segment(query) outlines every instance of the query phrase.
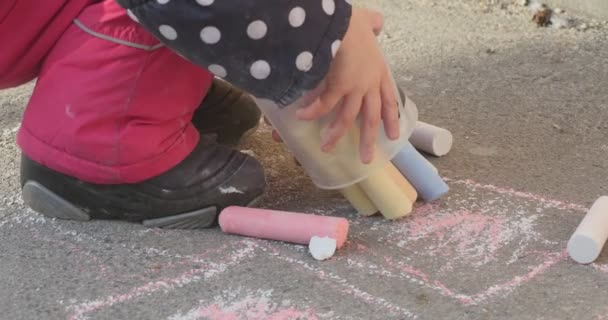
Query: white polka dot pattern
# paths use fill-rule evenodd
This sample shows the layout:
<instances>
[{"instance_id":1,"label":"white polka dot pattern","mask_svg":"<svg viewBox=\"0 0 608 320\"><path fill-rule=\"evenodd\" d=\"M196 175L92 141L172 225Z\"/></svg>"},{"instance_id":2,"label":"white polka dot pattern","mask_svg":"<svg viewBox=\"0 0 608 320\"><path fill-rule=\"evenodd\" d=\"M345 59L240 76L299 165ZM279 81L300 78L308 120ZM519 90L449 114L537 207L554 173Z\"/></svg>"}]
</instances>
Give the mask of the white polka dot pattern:
<instances>
[{"instance_id":1,"label":"white polka dot pattern","mask_svg":"<svg viewBox=\"0 0 608 320\"><path fill-rule=\"evenodd\" d=\"M163 37L164 37L169 40L173 40L177 39L178 35L175 29L172 27L168 25L160 25L159 27L159 31Z\"/></svg>"},{"instance_id":2,"label":"white polka dot pattern","mask_svg":"<svg viewBox=\"0 0 608 320\"><path fill-rule=\"evenodd\" d=\"M166 0L115 0L127 10L125 14L151 32L166 46L193 63L260 98L273 100L280 106L288 105L307 91L315 88L325 76L333 58L339 50L352 11L351 0Z\"/></svg>"},{"instance_id":3,"label":"white polka dot pattern","mask_svg":"<svg viewBox=\"0 0 608 320\"><path fill-rule=\"evenodd\" d=\"M335 0L322 0L322 7L324 11L327 15L333 15L335 11Z\"/></svg>"},{"instance_id":4,"label":"white polka dot pattern","mask_svg":"<svg viewBox=\"0 0 608 320\"><path fill-rule=\"evenodd\" d=\"M138 23L139 23L139 21L137 17L135 15L131 10L127 10L127 15L134 21Z\"/></svg>"},{"instance_id":5,"label":"white polka dot pattern","mask_svg":"<svg viewBox=\"0 0 608 320\"><path fill-rule=\"evenodd\" d=\"M247 29L247 33L250 38L256 40L262 39L266 34L267 32L267 26L264 22L260 20L257 20L251 23L250 23Z\"/></svg>"},{"instance_id":6,"label":"white polka dot pattern","mask_svg":"<svg viewBox=\"0 0 608 320\"><path fill-rule=\"evenodd\" d=\"M270 65L266 61L262 60L258 60L251 65L250 72L252 76L256 79L261 80L265 79L270 75L271 71Z\"/></svg>"},{"instance_id":7,"label":"white polka dot pattern","mask_svg":"<svg viewBox=\"0 0 608 320\"><path fill-rule=\"evenodd\" d=\"M209 6L213 4L214 0L196 0L196 2L202 6Z\"/></svg>"},{"instance_id":8,"label":"white polka dot pattern","mask_svg":"<svg viewBox=\"0 0 608 320\"><path fill-rule=\"evenodd\" d=\"M341 40L335 40L331 45L331 49L332 57L335 57L339 49L341 44Z\"/></svg>"},{"instance_id":9,"label":"white polka dot pattern","mask_svg":"<svg viewBox=\"0 0 608 320\"><path fill-rule=\"evenodd\" d=\"M210 26L206 26L208 27L203 28L200 33L200 37L203 42L207 44L215 44L219 42L221 38L221 32L216 27Z\"/></svg>"},{"instance_id":10,"label":"white polka dot pattern","mask_svg":"<svg viewBox=\"0 0 608 320\"><path fill-rule=\"evenodd\" d=\"M292 27L297 28L303 25L305 21L306 17L306 13L304 9L300 7L294 7L290 12L288 16L288 18L289 22Z\"/></svg>"},{"instance_id":11,"label":"white polka dot pattern","mask_svg":"<svg viewBox=\"0 0 608 320\"><path fill-rule=\"evenodd\" d=\"M305 72L309 71L312 67L313 59L313 54L310 52L306 51L299 54L296 59L296 66L298 70Z\"/></svg>"},{"instance_id":12,"label":"white polka dot pattern","mask_svg":"<svg viewBox=\"0 0 608 320\"><path fill-rule=\"evenodd\" d=\"M225 68L222 66L217 64L213 64L208 67L208 70L215 75L221 78L225 78L227 76L227 72Z\"/></svg>"}]
</instances>

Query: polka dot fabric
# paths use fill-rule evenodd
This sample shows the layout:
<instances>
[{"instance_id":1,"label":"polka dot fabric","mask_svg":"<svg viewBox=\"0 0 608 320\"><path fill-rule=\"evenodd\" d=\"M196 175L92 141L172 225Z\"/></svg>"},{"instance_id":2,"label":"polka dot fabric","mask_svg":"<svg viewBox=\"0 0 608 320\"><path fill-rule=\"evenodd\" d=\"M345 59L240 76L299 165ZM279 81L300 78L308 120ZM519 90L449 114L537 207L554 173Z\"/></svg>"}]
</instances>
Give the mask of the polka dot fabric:
<instances>
[{"instance_id":1,"label":"polka dot fabric","mask_svg":"<svg viewBox=\"0 0 608 320\"><path fill-rule=\"evenodd\" d=\"M128 11L133 20L137 21L166 45L187 59L258 97L273 100L281 107L291 104L305 92L314 88L323 79L347 29L352 9L349 1L344 0L158 0L115 0Z\"/></svg>"}]
</instances>

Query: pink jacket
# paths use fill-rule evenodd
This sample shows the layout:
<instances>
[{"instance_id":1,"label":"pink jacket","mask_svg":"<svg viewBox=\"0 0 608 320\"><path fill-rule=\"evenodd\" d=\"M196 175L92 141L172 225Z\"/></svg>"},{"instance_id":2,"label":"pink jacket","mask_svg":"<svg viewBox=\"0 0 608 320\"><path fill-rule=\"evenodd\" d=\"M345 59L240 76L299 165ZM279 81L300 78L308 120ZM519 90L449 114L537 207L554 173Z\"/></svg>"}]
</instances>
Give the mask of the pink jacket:
<instances>
[{"instance_id":1,"label":"pink jacket","mask_svg":"<svg viewBox=\"0 0 608 320\"><path fill-rule=\"evenodd\" d=\"M2 46L0 53L0 89L16 86L34 79L37 75L42 61L61 35L84 8L91 3L99 2L99 0L1 0L0 5L0 42Z\"/></svg>"}]
</instances>

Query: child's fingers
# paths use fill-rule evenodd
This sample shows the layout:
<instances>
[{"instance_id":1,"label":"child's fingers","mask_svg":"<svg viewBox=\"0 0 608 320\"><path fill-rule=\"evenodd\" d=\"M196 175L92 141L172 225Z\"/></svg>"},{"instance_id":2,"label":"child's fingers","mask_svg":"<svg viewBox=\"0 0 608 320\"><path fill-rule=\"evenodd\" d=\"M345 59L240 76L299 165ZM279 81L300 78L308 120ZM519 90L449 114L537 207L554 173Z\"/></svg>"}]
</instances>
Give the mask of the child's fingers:
<instances>
[{"instance_id":1,"label":"child's fingers","mask_svg":"<svg viewBox=\"0 0 608 320\"><path fill-rule=\"evenodd\" d=\"M342 106L335 118L327 130L323 134L321 144L322 150L326 152L334 148L339 139L345 134L347 130L353 126L362 104L363 95L355 93L346 96L343 100Z\"/></svg>"},{"instance_id":2,"label":"child's fingers","mask_svg":"<svg viewBox=\"0 0 608 320\"><path fill-rule=\"evenodd\" d=\"M272 138L275 142L282 143L283 141L281 137L278 132L279 131L277 131L273 129L272 132Z\"/></svg>"},{"instance_id":3,"label":"child's fingers","mask_svg":"<svg viewBox=\"0 0 608 320\"><path fill-rule=\"evenodd\" d=\"M377 137L381 120L381 116L382 102L380 92L377 90L372 90L364 97L361 112L361 129L360 152L361 161L366 164L370 163L373 159Z\"/></svg>"},{"instance_id":4,"label":"child's fingers","mask_svg":"<svg viewBox=\"0 0 608 320\"><path fill-rule=\"evenodd\" d=\"M272 128L271 136L274 141L280 143L284 142L276 129ZM268 125L272 127L272 125L268 119L268 118L264 116L263 119L266 125Z\"/></svg>"},{"instance_id":5,"label":"child's fingers","mask_svg":"<svg viewBox=\"0 0 608 320\"><path fill-rule=\"evenodd\" d=\"M334 88L328 88L316 99L309 105L300 109L296 113L297 117L302 120L315 120L320 118L326 115L332 111L340 101L343 97L343 93L339 90Z\"/></svg>"},{"instance_id":6,"label":"child's fingers","mask_svg":"<svg viewBox=\"0 0 608 320\"><path fill-rule=\"evenodd\" d=\"M272 132L272 138L275 142L279 143L283 143L284 142L280 136L277 130L273 129ZM292 157L292 158L294 162L297 166L301 166L300 162L294 157ZM266 118L265 119L266 121Z\"/></svg>"},{"instance_id":7,"label":"child's fingers","mask_svg":"<svg viewBox=\"0 0 608 320\"><path fill-rule=\"evenodd\" d=\"M396 93L388 72L386 72L384 76L381 84L382 106L382 110L381 114L384 125L384 129L386 134L390 139L394 140L398 139L400 135L399 120L399 113L397 107L396 97Z\"/></svg>"}]
</instances>

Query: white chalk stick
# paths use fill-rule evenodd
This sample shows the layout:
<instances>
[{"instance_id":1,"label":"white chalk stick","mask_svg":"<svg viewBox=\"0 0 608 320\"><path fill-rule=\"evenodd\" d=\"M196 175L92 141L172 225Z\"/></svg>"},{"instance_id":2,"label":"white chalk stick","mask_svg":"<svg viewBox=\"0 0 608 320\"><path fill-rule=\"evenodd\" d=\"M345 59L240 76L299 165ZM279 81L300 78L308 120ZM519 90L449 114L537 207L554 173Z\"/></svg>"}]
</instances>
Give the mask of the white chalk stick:
<instances>
[{"instance_id":1,"label":"white chalk stick","mask_svg":"<svg viewBox=\"0 0 608 320\"><path fill-rule=\"evenodd\" d=\"M453 137L450 131L422 122L418 121L409 139L412 145L417 149L439 157L446 155L451 149L453 142Z\"/></svg>"},{"instance_id":2,"label":"white chalk stick","mask_svg":"<svg viewBox=\"0 0 608 320\"><path fill-rule=\"evenodd\" d=\"M601 252L604 245L608 237L608 196L603 196L596 201L586 215L568 242L567 250L571 258L577 262L583 264L587 264L595 261Z\"/></svg>"}]
</instances>

